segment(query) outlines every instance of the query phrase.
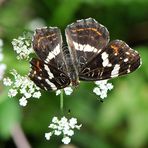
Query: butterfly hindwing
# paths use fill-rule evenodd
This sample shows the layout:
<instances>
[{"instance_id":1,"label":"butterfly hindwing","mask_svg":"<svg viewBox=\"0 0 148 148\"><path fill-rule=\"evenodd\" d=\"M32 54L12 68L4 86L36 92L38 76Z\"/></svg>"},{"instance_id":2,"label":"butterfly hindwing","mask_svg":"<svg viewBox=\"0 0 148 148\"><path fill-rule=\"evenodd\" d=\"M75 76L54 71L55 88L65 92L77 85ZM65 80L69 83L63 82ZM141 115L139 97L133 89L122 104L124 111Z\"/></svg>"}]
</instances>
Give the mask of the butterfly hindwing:
<instances>
[{"instance_id":1,"label":"butterfly hindwing","mask_svg":"<svg viewBox=\"0 0 148 148\"><path fill-rule=\"evenodd\" d=\"M59 70L55 67L52 66L52 65L44 63L44 62L38 59L34 59L36 58L32 59L30 63L31 63L31 69L32 69L29 75L30 79L39 87L45 90L55 90L64 88L70 84L70 80L68 76L63 72Z\"/></svg>"},{"instance_id":2,"label":"butterfly hindwing","mask_svg":"<svg viewBox=\"0 0 148 148\"><path fill-rule=\"evenodd\" d=\"M120 40L115 40L111 42L101 51L103 52L100 53L88 63L85 66L79 74L80 80L92 81L108 79L116 77L122 75L126 75L124 74L130 73L137 69L140 65L141 64L140 57L137 51L136 51L132 49L124 42Z\"/></svg>"}]
</instances>

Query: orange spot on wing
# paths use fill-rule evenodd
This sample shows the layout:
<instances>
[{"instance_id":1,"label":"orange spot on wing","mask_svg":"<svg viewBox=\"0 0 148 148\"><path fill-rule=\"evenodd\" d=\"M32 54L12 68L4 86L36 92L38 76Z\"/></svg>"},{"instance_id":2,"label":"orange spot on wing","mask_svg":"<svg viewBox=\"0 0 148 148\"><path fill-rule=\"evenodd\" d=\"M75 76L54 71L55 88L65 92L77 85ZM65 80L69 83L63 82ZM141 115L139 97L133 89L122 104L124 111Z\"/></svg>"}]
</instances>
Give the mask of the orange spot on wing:
<instances>
[{"instance_id":1,"label":"orange spot on wing","mask_svg":"<svg viewBox=\"0 0 148 148\"><path fill-rule=\"evenodd\" d=\"M40 65L39 61L37 61L36 66L38 69L39 70L40 69Z\"/></svg>"},{"instance_id":2,"label":"orange spot on wing","mask_svg":"<svg viewBox=\"0 0 148 148\"><path fill-rule=\"evenodd\" d=\"M100 36L103 35L95 28L83 28L85 29L82 28L78 29L72 30L72 32L77 32L78 30L78 32L86 30L91 30L95 32Z\"/></svg>"},{"instance_id":3,"label":"orange spot on wing","mask_svg":"<svg viewBox=\"0 0 148 148\"><path fill-rule=\"evenodd\" d=\"M111 47L116 55L119 53L119 48L117 46L113 45L111 45Z\"/></svg>"},{"instance_id":4,"label":"orange spot on wing","mask_svg":"<svg viewBox=\"0 0 148 148\"><path fill-rule=\"evenodd\" d=\"M56 34L55 33L45 36L41 36L40 38L40 35L37 41L38 47L39 47L41 41L47 39L52 38L52 40L55 40L56 39ZM55 38L53 38L54 36Z\"/></svg>"}]
</instances>

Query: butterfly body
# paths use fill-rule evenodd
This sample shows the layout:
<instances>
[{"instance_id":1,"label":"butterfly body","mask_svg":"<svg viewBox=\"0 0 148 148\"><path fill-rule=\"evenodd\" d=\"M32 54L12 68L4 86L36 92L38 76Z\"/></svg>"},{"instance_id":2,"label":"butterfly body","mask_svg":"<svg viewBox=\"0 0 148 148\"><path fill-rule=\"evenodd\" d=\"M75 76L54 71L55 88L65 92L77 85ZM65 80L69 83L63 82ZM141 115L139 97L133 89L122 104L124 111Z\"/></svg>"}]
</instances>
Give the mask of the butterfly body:
<instances>
[{"instance_id":1,"label":"butterfly body","mask_svg":"<svg viewBox=\"0 0 148 148\"><path fill-rule=\"evenodd\" d=\"M91 18L79 20L67 26L65 30L66 39L68 46L67 48L63 48L63 43L61 34L60 30L56 27L43 28L37 29L35 34L33 38L33 47L39 59L32 59L31 64L32 69L29 76L35 83L38 86L45 90L55 90L64 88L69 85L75 86L79 85L79 81L95 81L100 80L109 79L130 73L137 69L140 66L141 62L140 56L137 51L130 48L124 41L118 40L114 40L109 43L109 33L106 27L100 24L95 20Z\"/></svg>"},{"instance_id":2,"label":"butterfly body","mask_svg":"<svg viewBox=\"0 0 148 148\"><path fill-rule=\"evenodd\" d=\"M77 65L78 65L75 61L70 55L69 53L68 56L64 56L65 58L66 63L65 61L65 63L67 71L67 74L71 82L71 85L74 86L78 86L79 84L79 78L78 74Z\"/></svg>"}]
</instances>

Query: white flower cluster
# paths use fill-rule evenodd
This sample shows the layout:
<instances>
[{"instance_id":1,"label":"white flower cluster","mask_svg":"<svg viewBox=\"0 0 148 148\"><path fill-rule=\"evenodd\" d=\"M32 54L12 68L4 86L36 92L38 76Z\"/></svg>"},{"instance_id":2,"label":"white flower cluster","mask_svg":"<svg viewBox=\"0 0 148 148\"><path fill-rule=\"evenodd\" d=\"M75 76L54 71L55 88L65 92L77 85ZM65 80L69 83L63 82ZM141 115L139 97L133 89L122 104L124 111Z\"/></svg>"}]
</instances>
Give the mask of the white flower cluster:
<instances>
[{"instance_id":1,"label":"white flower cluster","mask_svg":"<svg viewBox=\"0 0 148 148\"><path fill-rule=\"evenodd\" d=\"M50 138L53 134L54 135L58 136L62 134L63 135L62 142L65 144L69 144L71 140L71 136L75 135L74 134L74 129L76 129L80 130L80 129L82 125L81 123L81 125L77 125L77 120L76 118L72 118L68 120L66 117L62 117L60 120L56 117L53 117L52 122L48 127L53 130L51 131L53 132L45 133L45 138L48 140L50 140Z\"/></svg>"},{"instance_id":2,"label":"white flower cluster","mask_svg":"<svg viewBox=\"0 0 148 148\"><path fill-rule=\"evenodd\" d=\"M14 70L10 73L14 76L14 81L13 81L9 78L4 78L3 81L4 85L7 86L13 86L11 87L13 88L9 89L8 94L9 97L15 97L18 93L18 92L23 95L22 96L19 101L19 104L22 106L26 106L28 101L26 100L32 97L35 98L40 98L41 95L40 88L35 85L29 78L28 76L22 76L19 74L18 74L16 70Z\"/></svg>"},{"instance_id":3,"label":"white flower cluster","mask_svg":"<svg viewBox=\"0 0 148 148\"><path fill-rule=\"evenodd\" d=\"M63 89L66 95L71 95L71 94L73 91L74 90L70 87L67 87ZM56 92L56 96L57 95L61 94L61 90L57 90Z\"/></svg>"},{"instance_id":4,"label":"white flower cluster","mask_svg":"<svg viewBox=\"0 0 148 148\"><path fill-rule=\"evenodd\" d=\"M32 53L34 53L32 46L31 39L32 38L28 35L23 34L25 35L23 36L19 36L18 39L13 39L12 43L14 51L17 53L17 58L18 60L27 59L27 60L29 59L29 55Z\"/></svg>"},{"instance_id":5,"label":"white flower cluster","mask_svg":"<svg viewBox=\"0 0 148 148\"><path fill-rule=\"evenodd\" d=\"M3 47L3 41L4 40L0 39L0 80L4 79L3 78L4 73L6 69L6 65L2 63L1 63L3 59L3 55L2 51Z\"/></svg>"},{"instance_id":6,"label":"white flower cluster","mask_svg":"<svg viewBox=\"0 0 148 148\"><path fill-rule=\"evenodd\" d=\"M107 94L108 90L112 90L113 88L113 87L112 83L107 83L107 80L100 80L102 81L97 81L94 83L98 86L94 88L93 91L96 95L100 96L101 99L103 99L107 97Z\"/></svg>"}]
</instances>

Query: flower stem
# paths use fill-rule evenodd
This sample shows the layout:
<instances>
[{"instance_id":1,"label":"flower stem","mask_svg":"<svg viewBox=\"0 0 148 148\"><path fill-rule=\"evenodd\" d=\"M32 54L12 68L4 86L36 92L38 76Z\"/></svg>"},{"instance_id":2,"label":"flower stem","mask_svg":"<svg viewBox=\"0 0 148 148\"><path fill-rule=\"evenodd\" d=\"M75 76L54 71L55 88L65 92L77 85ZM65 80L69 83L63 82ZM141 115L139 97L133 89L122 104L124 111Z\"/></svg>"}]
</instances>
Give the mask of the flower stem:
<instances>
[{"instance_id":1,"label":"flower stem","mask_svg":"<svg viewBox=\"0 0 148 148\"><path fill-rule=\"evenodd\" d=\"M16 123L11 130L11 135L14 142L16 146L16 147L21 148L31 148L31 146L24 133L22 129L22 128L19 123Z\"/></svg>"},{"instance_id":2,"label":"flower stem","mask_svg":"<svg viewBox=\"0 0 148 148\"><path fill-rule=\"evenodd\" d=\"M64 100L63 95L63 89L61 90L60 99L60 109L63 114L63 104Z\"/></svg>"}]
</instances>

